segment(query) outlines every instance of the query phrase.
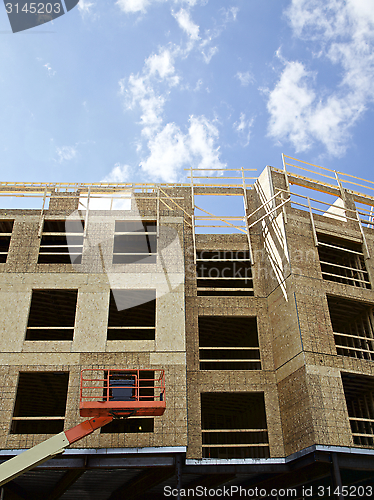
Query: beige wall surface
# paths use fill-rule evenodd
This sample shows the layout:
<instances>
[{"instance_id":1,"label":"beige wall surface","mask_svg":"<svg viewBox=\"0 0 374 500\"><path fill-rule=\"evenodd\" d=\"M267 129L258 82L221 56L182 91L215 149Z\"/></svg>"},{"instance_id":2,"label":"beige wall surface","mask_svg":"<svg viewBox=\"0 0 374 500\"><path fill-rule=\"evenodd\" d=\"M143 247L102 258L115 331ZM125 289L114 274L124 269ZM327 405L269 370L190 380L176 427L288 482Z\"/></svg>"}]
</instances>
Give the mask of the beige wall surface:
<instances>
[{"instance_id":1,"label":"beige wall surface","mask_svg":"<svg viewBox=\"0 0 374 500\"><path fill-rule=\"evenodd\" d=\"M122 434L101 434L98 430L91 436L77 443L77 447L102 447L187 446L186 361L185 332L183 230L181 217L161 216L158 243L160 249L157 264L141 264L115 265L111 264L115 220L140 218L138 213L129 213L124 216L106 212L104 216L94 212L89 217L82 264L37 264L39 241L38 235L39 219L38 214L27 212L16 217L7 264L1 264L0 285L0 371L1 375L0 438L0 448L18 448L29 447L45 439L46 435L18 435L9 433L18 381L19 372L47 371L52 372L69 372L69 384L65 420L65 430L84 420L79 415L79 396L80 370L84 368L135 368L164 369L166 381L166 411L162 417L154 417L154 433ZM155 340L135 341L107 341L107 332L110 289L150 289L156 292L156 309ZM26 341L25 336L32 292L36 289L72 289L78 292L73 341ZM54 219L65 219L65 214L61 210L62 206L58 205L59 213L45 216ZM72 210L73 219L77 217L76 213ZM147 219L154 220L151 214Z\"/></svg>"}]
</instances>

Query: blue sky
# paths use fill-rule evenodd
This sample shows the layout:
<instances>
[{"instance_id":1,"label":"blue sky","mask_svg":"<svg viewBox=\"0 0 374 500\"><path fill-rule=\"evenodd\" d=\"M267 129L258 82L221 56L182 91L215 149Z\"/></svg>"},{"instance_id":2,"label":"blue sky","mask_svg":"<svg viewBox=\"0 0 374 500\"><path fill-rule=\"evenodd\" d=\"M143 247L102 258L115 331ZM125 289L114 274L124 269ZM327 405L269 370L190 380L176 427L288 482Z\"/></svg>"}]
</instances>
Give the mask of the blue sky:
<instances>
[{"instance_id":1,"label":"blue sky","mask_svg":"<svg viewBox=\"0 0 374 500\"><path fill-rule=\"evenodd\" d=\"M2 117L0 124L0 162L3 181L140 182L186 182L184 168L257 168L259 173L267 165L281 167L281 153L356 175L372 179L374 71L374 3L370 0L81 0L77 7L54 22L12 35L5 8L0 8L0 82Z\"/></svg>"}]
</instances>

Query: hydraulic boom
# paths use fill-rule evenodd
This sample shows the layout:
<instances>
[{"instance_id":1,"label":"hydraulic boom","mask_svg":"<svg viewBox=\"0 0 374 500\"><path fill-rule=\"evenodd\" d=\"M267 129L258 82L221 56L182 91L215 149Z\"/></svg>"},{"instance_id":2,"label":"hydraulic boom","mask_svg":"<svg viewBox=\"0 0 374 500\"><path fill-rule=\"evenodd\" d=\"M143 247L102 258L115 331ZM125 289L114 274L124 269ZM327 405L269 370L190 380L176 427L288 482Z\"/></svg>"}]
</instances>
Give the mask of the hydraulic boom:
<instances>
[{"instance_id":1,"label":"hydraulic boom","mask_svg":"<svg viewBox=\"0 0 374 500\"><path fill-rule=\"evenodd\" d=\"M0 486L8 482L27 471L43 463L57 455L63 453L68 446L93 432L97 429L105 425L113 420L113 416L107 416L105 417L100 417L87 420L68 430L60 433L54 436L0 465Z\"/></svg>"}]
</instances>

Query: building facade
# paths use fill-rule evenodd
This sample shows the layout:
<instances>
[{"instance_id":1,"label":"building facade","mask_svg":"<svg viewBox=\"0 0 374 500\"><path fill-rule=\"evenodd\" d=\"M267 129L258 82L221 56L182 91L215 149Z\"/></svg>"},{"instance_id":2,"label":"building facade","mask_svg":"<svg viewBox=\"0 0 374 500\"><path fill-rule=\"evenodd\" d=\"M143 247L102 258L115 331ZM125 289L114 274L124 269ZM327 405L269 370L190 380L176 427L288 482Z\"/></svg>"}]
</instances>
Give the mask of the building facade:
<instances>
[{"instance_id":1,"label":"building facade","mask_svg":"<svg viewBox=\"0 0 374 500\"><path fill-rule=\"evenodd\" d=\"M240 489L262 488L264 498L277 489L297 488L293 498L303 498L303 488L312 488L314 496L329 498L329 488L352 486L368 495L374 471L374 345L373 291L374 265L373 187L371 182L283 157L282 169L267 167L250 185L243 169L229 179L212 170L207 184L191 169L190 184L1 184L2 201L11 196L22 202L0 210L0 362L1 380L0 453L2 461L84 420L79 415L81 371L99 379L111 369L142 369L149 379L164 369L166 384L166 412L161 416L132 417L114 421L75 444L63 454L3 486L3 498L49 498L132 499L162 498L178 494L176 488L230 489L231 498L239 498Z\"/></svg>"}]
</instances>

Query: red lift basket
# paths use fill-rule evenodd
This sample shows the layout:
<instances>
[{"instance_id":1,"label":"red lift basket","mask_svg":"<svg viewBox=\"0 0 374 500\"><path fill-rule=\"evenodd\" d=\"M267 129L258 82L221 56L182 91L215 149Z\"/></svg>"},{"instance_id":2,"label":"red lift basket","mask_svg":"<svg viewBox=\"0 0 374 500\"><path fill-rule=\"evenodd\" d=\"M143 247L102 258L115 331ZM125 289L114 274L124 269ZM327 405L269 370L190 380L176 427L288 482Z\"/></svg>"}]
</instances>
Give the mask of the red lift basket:
<instances>
[{"instance_id":1,"label":"red lift basket","mask_svg":"<svg viewBox=\"0 0 374 500\"><path fill-rule=\"evenodd\" d=\"M117 418L124 418L132 416L161 416L164 412L166 407L165 394L165 377L164 370L140 369L83 369L81 373L80 404L80 416L85 417L100 417L111 416Z\"/></svg>"}]
</instances>

